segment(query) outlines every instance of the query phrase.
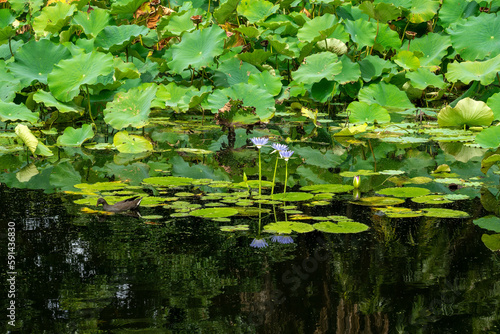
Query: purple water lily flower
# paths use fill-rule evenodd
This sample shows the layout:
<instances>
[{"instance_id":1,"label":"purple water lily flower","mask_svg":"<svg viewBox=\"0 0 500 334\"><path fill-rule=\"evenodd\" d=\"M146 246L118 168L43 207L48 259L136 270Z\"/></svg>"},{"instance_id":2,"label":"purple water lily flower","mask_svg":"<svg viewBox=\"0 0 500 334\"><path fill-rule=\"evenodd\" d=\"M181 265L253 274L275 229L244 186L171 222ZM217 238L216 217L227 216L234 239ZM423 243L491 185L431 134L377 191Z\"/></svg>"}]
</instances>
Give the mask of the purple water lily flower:
<instances>
[{"instance_id":1,"label":"purple water lily flower","mask_svg":"<svg viewBox=\"0 0 500 334\"><path fill-rule=\"evenodd\" d=\"M250 139L255 146L259 149L263 146L266 145L269 139L264 137L255 137Z\"/></svg>"},{"instance_id":2,"label":"purple water lily flower","mask_svg":"<svg viewBox=\"0 0 500 334\"><path fill-rule=\"evenodd\" d=\"M293 155L294 151L287 150L285 151L279 151L281 158L282 158L286 161L288 161L291 156Z\"/></svg>"},{"instance_id":3,"label":"purple water lily flower","mask_svg":"<svg viewBox=\"0 0 500 334\"><path fill-rule=\"evenodd\" d=\"M267 241L266 243L265 239L253 239L253 240L250 245L251 247L258 248L263 248L268 246Z\"/></svg>"},{"instance_id":4,"label":"purple water lily flower","mask_svg":"<svg viewBox=\"0 0 500 334\"><path fill-rule=\"evenodd\" d=\"M289 150L288 146L283 144L276 143L272 143L271 146L274 150L271 154L275 152L279 152Z\"/></svg>"},{"instance_id":5,"label":"purple water lily flower","mask_svg":"<svg viewBox=\"0 0 500 334\"><path fill-rule=\"evenodd\" d=\"M288 236L276 235L271 238L271 241L276 242L283 244L289 244L294 243L294 242L291 236Z\"/></svg>"}]
</instances>

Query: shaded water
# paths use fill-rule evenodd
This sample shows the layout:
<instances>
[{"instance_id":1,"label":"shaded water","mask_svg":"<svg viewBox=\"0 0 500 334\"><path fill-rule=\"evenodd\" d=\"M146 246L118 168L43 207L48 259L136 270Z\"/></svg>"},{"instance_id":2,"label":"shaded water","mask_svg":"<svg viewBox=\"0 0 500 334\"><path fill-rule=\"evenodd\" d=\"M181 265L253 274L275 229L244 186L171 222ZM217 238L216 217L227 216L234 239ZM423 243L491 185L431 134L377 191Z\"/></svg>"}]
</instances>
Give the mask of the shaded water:
<instances>
[{"instance_id":1,"label":"shaded water","mask_svg":"<svg viewBox=\"0 0 500 334\"><path fill-rule=\"evenodd\" d=\"M81 215L69 196L62 194L47 195L38 191L0 188L1 228L2 309L6 310L8 306L7 230L10 221L15 223L15 305L16 327L7 326L3 315L2 330L23 333L122 333L134 331L144 333L494 333L500 332L500 254L489 251L480 240L483 230L472 224L470 219L453 220L423 217L411 219L389 219L370 209L339 202L315 210L315 214L343 214L372 227L364 233L341 235L316 232L295 236L293 244L280 244L267 239L268 247L260 249L249 247L254 236L219 232L220 223L192 218L166 219L159 224L145 224L143 220L123 215L104 216ZM483 215L479 200L472 200L459 208L477 216ZM237 218L236 223L259 224L255 218ZM143 213L161 213L162 209L144 208Z\"/></svg>"}]
</instances>

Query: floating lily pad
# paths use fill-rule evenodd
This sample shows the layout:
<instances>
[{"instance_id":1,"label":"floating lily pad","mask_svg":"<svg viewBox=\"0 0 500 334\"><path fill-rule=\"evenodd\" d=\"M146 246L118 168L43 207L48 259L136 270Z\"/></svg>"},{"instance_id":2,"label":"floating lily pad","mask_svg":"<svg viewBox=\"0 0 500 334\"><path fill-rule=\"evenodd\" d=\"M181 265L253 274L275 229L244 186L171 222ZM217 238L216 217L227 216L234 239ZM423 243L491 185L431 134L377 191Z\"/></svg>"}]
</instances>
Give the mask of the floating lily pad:
<instances>
[{"instance_id":1,"label":"floating lily pad","mask_svg":"<svg viewBox=\"0 0 500 334\"><path fill-rule=\"evenodd\" d=\"M170 217L174 218L187 217L191 215L187 212L175 212L170 215Z\"/></svg>"},{"instance_id":2,"label":"floating lily pad","mask_svg":"<svg viewBox=\"0 0 500 334\"><path fill-rule=\"evenodd\" d=\"M140 205L144 207L152 207L159 206L166 201L165 200L165 199L161 197L151 197L147 196L143 198Z\"/></svg>"},{"instance_id":3,"label":"floating lily pad","mask_svg":"<svg viewBox=\"0 0 500 334\"><path fill-rule=\"evenodd\" d=\"M317 230L329 233L357 233L365 231L369 229L367 225L360 223L352 221L341 221L337 223L331 222L322 222L316 223L312 226Z\"/></svg>"},{"instance_id":4,"label":"floating lily pad","mask_svg":"<svg viewBox=\"0 0 500 334\"><path fill-rule=\"evenodd\" d=\"M469 214L463 211L449 209L437 208L428 208L421 210L424 211L424 216L440 218L468 218Z\"/></svg>"},{"instance_id":5,"label":"floating lily pad","mask_svg":"<svg viewBox=\"0 0 500 334\"><path fill-rule=\"evenodd\" d=\"M141 216L142 219L146 219L150 220L161 219L164 217L160 215L147 215L145 216Z\"/></svg>"},{"instance_id":6,"label":"floating lily pad","mask_svg":"<svg viewBox=\"0 0 500 334\"><path fill-rule=\"evenodd\" d=\"M346 171L339 173L340 176L345 177L364 176L378 175L380 173L369 170L359 170L357 171Z\"/></svg>"},{"instance_id":7,"label":"floating lily pad","mask_svg":"<svg viewBox=\"0 0 500 334\"><path fill-rule=\"evenodd\" d=\"M360 201L356 201L350 202L350 203L358 205L369 206L383 206L396 205L401 204L405 202L405 200L399 198L387 197L383 197L373 196L375 197L371 197L361 198Z\"/></svg>"},{"instance_id":8,"label":"floating lily pad","mask_svg":"<svg viewBox=\"0 0 500 334\"><path fill-rule=\"evenodd\" d=\"M460 200L465 200L471 198L467 195L463 194L448 194L443 197L445 198L453 201Z\"/></svg>"},{"instance_id":9,"label":"floating lily pad","mask_svg":"<svg viewBox=\"0 0 500 334\"><path fill-rule=\"evenodd\" d=\"M355 188L351 185L337 184L316 184L318 185L313 185L301 187L300 190L305 191L310 191L314 193L337 193L348 192L354 189Z\"/></svg>"},{"instance_id":10,"label":"floating lily pad","mask_svg":"<svg viewBox=\"0 0 500 334\"><path fill-rule=\"evenodd\" d=\"M238 212L239 216L257 216L257 215L265 213L269 213L271 210L266 208L250 207L235 207L234 210L235 208Z\"/></svg>"},{"instance_id":11,"label":"floating lily pad","mask_svg":"<svg viewBox=\"0 0 500 334\"><path fill-rule=\"evenodd\" d=\"M236 225L234 226L221 226L220 229L221 231L226 232L244 231L250 230L248 225Z\"/></svg>"},{"instance_id":12,"label":"floating lily pad","mask_svg":"<svg viewBox=\"0 0 500 334\"><path fill-rule=\"evenodd\" d=\"M279 221L281 222L272 223L264 226L264 231L270 233L289 234L293 231L300 233L305 233L309 232L314 231L314 227L309 224L298 222L293 222Z\"/></svg>"},{"instance_id":13,"label":"floating lily pad","mask_svg":"<svg viewBox=\"0 0 500 334\"><path fill-rule=\"evenodd\" d=\"M190 213L190 215L198 217L207 218L213 218L228 217L233 216L238 214L238 210L234 208L204 208L206 209L201 209L195 210Z\"/></svg>"},{"instance_id":14,"label":"floating lily pad","mask_svg":"<svg viewBox=\"0 0 500 334\"><path fill-rule=\"evenodd\" d=\"M491 215L489 216L488 216L473 220L473 223L482 228L496 232L500 232L500 218L492 215Z\"/></svg>"},{"instance_id":15,"label":"floating lily pad","mask_svg":"<svg viewBox=\"0 0 500 334\"><path fill-rule=\"evenodd\" d=\"M428 195L424 196L421 196L412 198L411 200L416 203L423 204L443 204L452 203L452 201L451 200L447 199L442 195Z\"/></svg>"},{"instance_id":16,"label":"floating lily pad","mask_svg":"<svg viewBox=\"0 0 500 334\"><path fill-rule=\"evenodd\" d=\"M386 188L376 192L379 193L377 194L383 195L399 197L408 198L422 196L426 195L430 193L430 190L426 189L427 188L411 187L395 187L393 188Z\"/></svg>"},{"instance_id":17,"label":"floating lily pad","mask_svg":"<svg viewBox=\"0 0 500 334\"><path fill-rule=\"evenodd\" d=\"M387 208L381 208L380 211L382 211L387 217L392 218L411 218L420 217L424 214L423 213L422 211L414 211L408 208L402 208L391 207Z\"/></svg>"},{"instance_id":18,"label":"floating lily pad","mask_svg":"<svg viewBox=\"0 0 500 334\"><path fill-rule=\"evenodd\" d=\"M115 181L111 182L99 182L92 184L85 184L87 183L73 185L76 188L81 189L85 191L92 191L90 192L98 191L96 192L103 191L118 190L127 187L127 185L119 181Z\"/></svg>"},{"instance_id":19,"label":"floating lily pad","mask_svg":"<svg viewBox=\"0 0 500 334\"><path fill-rule=\"evenodd\" d=\"M157 177L145 178L143 181L144 184L149 184L158 186L175 187L185 186L190 185L193 180L192 178L182 177L166 176L168 177Z\"/></svg>"},{"instance_id":20,"label":"floating lily pad","mask_svg":"<svg viewBox=\"0 0 500 334\"><path fill-rule=\"evenodd\" d=\"M288 192L290 193L282 194L275 194L271 196L273 200L288 201L306 201L311 199L315 196L309 193L297 192Z\"/></svg>"},{"instance_id":21,"label":"floating lily pad","mask_svg":"<svg viewBox=\"0 0 500 334\"><path fill-rule=\"evenodd\" d=\"M493 251L497 251L500 250L500 234L492 234L494 235L483 234L481 238L482 242L484 243L486 247Z\"/></svg>"}]
</instances>

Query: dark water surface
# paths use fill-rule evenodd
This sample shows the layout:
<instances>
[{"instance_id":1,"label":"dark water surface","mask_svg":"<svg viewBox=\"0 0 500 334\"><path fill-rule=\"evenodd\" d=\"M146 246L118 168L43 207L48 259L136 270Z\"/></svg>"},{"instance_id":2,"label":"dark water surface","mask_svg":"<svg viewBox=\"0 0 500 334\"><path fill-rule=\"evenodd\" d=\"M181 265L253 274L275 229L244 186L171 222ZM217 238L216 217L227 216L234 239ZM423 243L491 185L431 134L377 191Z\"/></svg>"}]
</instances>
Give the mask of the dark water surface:
<instances>
[{"instance_id":1,"label":"dark water surface","mask_svg":"<svg viewBox=\"0 0 500 334\"><path fill-rule=\"evenodd\" d=\"M80 214L80 207L73 204L71 196L7 188L0 185L2 304L2 328L4 332L29 333L400 333L500 333L500 254L490 251L481 241L482 229L471 223L471 219L452 220L422 217L411 219L388 219L369 209L339 202L315 210L316 215L344 214L371 227L367 232L347 235L311 233L293 237L293 244L279 244L266 237L268 247L258 249L249 246L255 236L221 232L217 222L191 218L168 219L147 225L144 220L124 215L102 216ZM8 227L15 225L15 281L8 267ZM482 215L479 200L455 207L475 215ZM15 327L8 325L8 306L15 299ZM258 224L254 218L240 218L237 223ZM165 214L164 209L144 209L147 214ZM14 285L15 298L8 296Z\"/></svg>"}]
</instances>

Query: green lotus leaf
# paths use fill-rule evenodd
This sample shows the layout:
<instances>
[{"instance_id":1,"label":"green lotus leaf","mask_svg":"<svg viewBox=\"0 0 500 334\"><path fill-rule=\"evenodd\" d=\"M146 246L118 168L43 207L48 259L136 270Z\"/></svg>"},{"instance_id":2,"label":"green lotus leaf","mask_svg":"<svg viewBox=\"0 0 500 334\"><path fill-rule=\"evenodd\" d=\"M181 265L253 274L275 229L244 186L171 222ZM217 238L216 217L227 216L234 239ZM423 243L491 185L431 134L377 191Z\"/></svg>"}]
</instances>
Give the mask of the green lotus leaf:
<instances>
[{"instance_id":1,"label":"green lotus leaf","mask_svg":"<svg viewBox=\"0 0 500 334\"><path fill-rule=\"evenodd\" d=\"M500 218L492 215L473 220L473 223L478 226L484 229L487 229L496 232L500 232Z\"/></svg>"},{"instance_id":2,"label":"green lotus leaf","mask_svg":"<svg viewBox=\"0 0 500 334\"><path fill-rule=\"evenodd\" d=\"M454 202L444 197L444 195L426 195L424 196L420 196L412 198L411 201L421 204L444 204L450 203Z\"/></svg>"},{"instance_id":3,"label":"green lotus leaf","mask_svg":"<svg viewBox=\"0 0 500 334\"><path fill-rule=\"evenodd\" d=\"M274 200L287 201L293 202L298 201L306 201L311 199L315 196L309 193L299 192L287 192L289 193L285 193L275 194L270 197Z\"/></svg>"},{"instance_id":4,"label":"green lotus leaf","mask_svg":"<svg viewBox=\"0 0 500 334\"><path fill-rule=\"evenodd\" d=\"M108 10L103 9L96 7L89 13L85 13L80 10L73 18L72 22L74 25L78 25L82 27L86 35L90 37L96 37L99 33L102 30L106 27L109 26L111 17Z\"/></svg>"},{"instance_id":5,"label":"green lotus leaf","mask_svg":"<svg viewBox=\"0 0 500 334\"><path fill-rule=\"evenodd\" d=\"M77 129L71 127L67 127L64 131L63 135L59 136L57 139L57 146L65 146L80 147L83 143L85 141L94 137L94 133L91 125L85 123L81 128Z\"/></svg>"},{"instance_id":6,"label":"green lotus leaf","mask_svg":"<svg viewBox=\"0 0 500 334\"><path fill-rule=\"evenodd\" d=\"M453 28L448 30L451 36L451 41L453 46L463 59L471 61L484 59L488 56L492 58L500 54L500 16L483 13L478 16L470 16L467 20L463 20ZM471 38L471 32L473 32L473 38Z\"/></svg>"},{"instance_id":7,"label":"green lotus leaf","mask_svg":"<svg viewBox=\"0 0 500 334\"><path fill-rule=\"evenodd\" d=\"M449 36L435 33L433 34L427 34L422 37L412 40L410 46L409 50L415 54L416 52L420 52L424 55L419 58L420 64L423 67L436 67L441 66L441 59L447 54L447 50L451 45L451 41ZM408 50L408 40L406 40L401 49Z\"/></svg>"},{"instance_id":8,"label":"green lotus leaf","mask_svg":"<svg viewBox=\"0 0 500 334\"><path fill-rule=\"evenodd\" d=\"M399 35L396 31L392 30L388 24L384 23L378 23L378 33L375 42L374 49L379 51L396 49L400 48L402 42L401 41Z\"/></svg>"},{"instance_id":9,"label":"green lotus leaf","mask_svg":"<svg viewBox=\"0 0 500 334\"><path fill-rule=\"evenodd\" d=\"M295 37L282 37L279 35L270 35L266 37L275 53L281 54L291 58L300 56L299 40Z\"/></svg>"},{"instance_id":10,"label":"green lotus leaf","mask_svg":"<svg viewBox=\"0 0 500 334\"><path fill-rule=\"evenodd\" d=\"M115 52L121 50L126 46L133 40L139 36L145 35L150 31L147 27L135 25L123 25L119 26L111 25L106 27L101 31L100 31L95 40L94 45L96 48L111 52Z\"/></svg>"},{"instance_id":11,"label":"green lotus leaf","mask_svg":"<svg viewBox=\"0 0 500 334\"><path fill-rule=\"evenodd\" d=\"M281 90L282 86L281 82L280 77L274 76L267 71L256 74L250 74L247 82L267 91L270 95L275 96L279 94Z\"/></svg>"},{"instance_id":12,"label":"green lotus leaf","mask_svg":"<svg viewBox=\"0 0 500 334\"><path fill-rule=\"evenodd\" d=\"M120 92L115 95L114 100L110 103L108 103L104 112L104 121L116 129L119 130L128 126L139 128L143 127L148 124L151 104L156 95L157 85L149 83L147 83L138 87L132 88L125 92Z\"/></svg>"},{"instance_id":13,"label":"green lotus leaf","mask_svg":"<svg viewBox=\"0 0 500 334\"><path fill-rule=\"evenodd\" d=\"M24 143L30 150L33 154L35 153L38 143L38 139L35 137L27 126L20 124L18 124L15 129L15 133Z\"/></svg>"},{"instance_id":14,"label":"green lotus leaf","mask_svg":"<svg viewBox=\"0 0 500 334\"><path fill-rule=\"evenodd\" d=\"M243 64L237 57L233 57L220 63L216 71L215 70L214 81L215 85L219 87L230 87L233 85L241 83L248 83L249 75L252 74L257 74L261 72L255 66L245 62Z\"/></svg>"},{"instance_id":15,"label":"green lotus leaf","mask_svg":"<svg viewBox=\"0 0 500 334\"><path fill-rule=\"evenodd\" d=\"M298 31L297 36L299 40L303 42L314 43L319 41L324 40L329 37L331 33L335 30L338 20L334 15L327 13L323 14L325 15L318 16L311 20L306 22Z\"/></svg>"},{"instance_id":16,"label":"green lotus leaf","mask_svg":"<svg viewBox=\"0 0 500 334\"><path fill-rule=\"evenodd\" d=\"M496 78L497 73L500 72L500 54L495 57L486 61L479 61L453 62L448 65L448 72L446 73L446 77L449 81L454 82L460 81L468 85L472 81L480 81L481 84L486 86L494 82Z\"/></svg>"},{"instance_id":17,"label":"green lotus leaf","mask_svg":"<svg viewBox=\"0 0 500 334\"><path fill-rule=\"evenodd\" d=\"M430 190L425 188L413 187L396 187L392 188L386 188L376 192L381 195L392 196L396 197L409 198L428 195L430 192Z\"/></svg>"},{"instance_id":18,"label":"green lotus leaf","mask_svg":"<svg viewBox=\"0 0 500 334\"><path fill-rule=\"evenodd\" d=\"M34 18L33 24L33 28L37 36L43 36L49 33L58 33L62 28L68 24L72 16L77 9L75 5L68 4L64 2L58 2L53 6L47 6L42 8L41 14Z\"/></svg>"},{"instance_id":19,"label":"green lotus leaf","mask_svg":"<svg viewBox=\"0 0 500 334\"><path fill-rule=\"evenodd\" d=\"M304 186L300 188L300 190L305 191L309 191L313 193L337 193L348 192L354 189L355 188L351 185L337 184L318 184L316 185Z\"/></svg>"},{"instance_id":20,"label":"green lotus leaf","mask_svg":"<svg viewBox=\"0 0 500 334\"><path fill-rule=\"evenodd\" d=\"M1 27L0 25L0 45L10 42L8 41L13 38L17 34L16 29L15 30L11 25L7 26L2 28Z\"/></svg>"},{"instance_id":21,"label":"green lotus leaf","mask_svg":"<svg viewBox=\"0 0 500 334\"><path fill-rule=\"evenodd\" d=\"M387 175L395 175L391 172L389 173L391 174L383 173L388 171L386 170L385 170L381 172L376 172L372 170L358 170L354 171L345 171L338 174L343 177L347 177L351 178L357 176L369 176L382 174ZM397 171L392 171L394 172L398 172L398 174L402 174L405 172Z\"/></svg>"},{"instance_id":22,"label":"green lotus leaf","mask_svg":"<svg viewBox=\"0 0 500 334\"><path fill-rule=\"evenodd\" d=\"M141 73L140 75L139 71L134 63L130 62L126 62L124 61L120 58L114 58L113 61L115 70L114 77L116 81L124 79L135 79L140 78Z\"/></svg>"},{"instance_id":23,"label":"green lotus leaf","mask_svg":"<svg viewBox=\"0 0 500 334\"><path fill-rule=\"evenodd\" d=\"M294 231L298 233L305 233L314 231L314 227L309 224L298 222L279 221L277 222L268 224L264 226L264 231L269 233L288 234L292 233Z\"/></svg>"},{"instance_id":24,"label":"green lotus leaf","mask_svg":"<svg viewBox=\"0 0 500 334\"><path fill-rule=\"evenodd\" d=\"M345 30L350 34L351 38L358 46L358 48L362 48L368 46L373 46L377 35L376 23L370 22L363 19L359 19L355 21L349 20L345 21Z\"/></svg>"},{"instance_id":25,"label":"green lotus leaf","mask_svg":"<svg viewBox=\"0 0 500 334\"><path fill-rule=\"evenodd\" d=\"M143 3L147 1L148 0L116 0L112 2L111 7L110 13L113 14L128 14L131 16Z\"/></svg>"},{"instance_id":26,"label":"green lotus leaf","mask_svg":"<svg viewBox=\"0 0 500 334\"><path fill-rule=\"evenodd\" d=\"M85 109L77 105L73 102L69 102L65 103L59 101L50 93L42 90L38 90L33 96L33 100L39 103L43 103L47 107L52 107L56 108L59 112L63 113L72 112L82 114Z\"/></svg>"},{"instance_id":27,"label":"green lotus leaf","mask_svg":"<svg viewBox=\"0 0 500 334\"><path fill-rule=\"evenodd\" d=\"M249 107L254 107L255 109L254 114L262 121L267 121L273 117L275 110L275 101L272 95L265 91L253 85L249 84L240 83L224 89L216 90L211 94L208 97L206 108L210 109L214 112L220 109L231 99L235 101L239 100L242 101L242 106ZM237 121L244 124L250 124L247 122L252 118L250 114L245 114ZM233 118L233 123L237 120ZM254 123L255 119L250 122Z\"/></svg>"},{"instance_id":28,"label":"green lotus leaf","mask_svg":"<svg viewBox=\"0 0 500 334\"><path fill-rule=\"evenodd\" d=\"M192 8L184 12L178 13L174 12L167 16L163 16L157 26L157 31L161 31L161 37L166 38L174 36L181 36L183 33L195 31L196 26L191 19L192 16L204 14L203 10L199 8Z\"/></svg>"},{"instance_id":29,"label":"green lotus leaf","mask_svg":"<svg viewBox=\"0 0 500 334\"><path fill-rule=\"evenodd\" d=\"M424 216L422 211L415 211L411 209L407 208L395 207L388 207L386 208L380 208L380 211L384 213L387 217L392 218L412 218Z\"/></svg>"},{"instance_id":30,"label":"green lotus leaf","mask_svg":"<svg viewBox=\"0 0 500 334\"><path fill-rule=\"evenodd\" d=\"M439 111L438 116L438 123L440 127L463 127L464 125L471 126L487 126L491 124L494 118L493 113L489 107L484 102L475 100L468 98L464 98L458 102L455 108L447 106Z\"/></svg>"},{"instance_id":31,"label":"green lotus leaf","mask_svg":"<svg viewBox=\"0 0 500 334\"><path fill-rule=\"evenodd\" d=\"M351 102L346 110L349 112L349 121L352 123L375 123L373 122L381 123L390 122L391 118L389 112L378 104L370 104L363 102L356 102Z\"/></svg>"},{"instance_id":32,"label":"green lotus leaf","mask_svg":"<svg viewBox=\"0 0 500 334\"><path fill-rule=\"evenodd\" d=\"M81 182L81 176L78 171L76 171L74 166L70 161L66 161L58 164L52 171L49 178L50 184L55 188L65 191L72 191L76 190L73 185Z\"/></svg>"},{"instance_id":33,"label":"green lotus leaf","mask_svg":"<svg viewBox=\"0 0 500 334\"><path fill-rule=\"evenodd\" d=\"M79 184L74 185L75 188L82 189L82 191L87 192L96 192L105 191L116 190L120 190L126 187L127 187L127 185L119 181L115 181L111 182L99 182L92 184L85 183ZM94 199L97 201L97 198Z\"/></svg>"},{"instance_id":34,"label":"green lotus leaf","mask_svg":"<svg viewBox=\"0 0 500 334\"><path fill-rule=\"evenodd\" d=\"M165 106L170 107L177 112L184 112L188 111L190 107L195 107L197 99L203 99L211 91L210 87L204 86L199 90L192 86L185 87L174 83L170 83L167 85L160 85L156 93L156 99L151 103L151 108L157 107L164 110Z\"/></svg>"},{"instance_id":35,"label":"green lotus leaf","mask_svg":"<svg viewBox=\"0 0 500 334\"><path fill-rule=\"evenodd\" d=\"M379 197L373 196L375 197L369 197L361 198L360 201L349 202L357 205L370 206L392 206L404 203L405 201L406 200L400 198L386 197Z\"/></svg>"},{"instance_id":36,"label":"green lotus leaf","mask_svg":"<svg viewBox=\"0 0 500 334\"><path fill-rule=\"evenodd\" d=\"M239 0L228 0L223 3L221 2L215 9L213 13L214 18L216 19L218 23L223 24L230 15L237 9L239 2Z\"/></svg>"},{"instance_id":37,"label":"green lotus leaf","mask_svg":"<svg viewBox=\"0 0 500 334\"><path fill-rule=\"evenodd\" d=\"M384 3L379 3L375 4L368 1L364 1L359 7L360 11L361 10L369 16L377 21L384 23L388 21L394 20L401 16L401 9L397 8L394 4Z\"/></svg>"},{"instance_id":38,"label":"green lotus leaf","mask_svg":"<svg viewBox=\"0 0 500 334\"><path fill-rule=\"evenodd\" d=\"M120 131L115 134L113 141L114 146L116 147L119 152L124 153L139 153L143 152L152 151L153 147L150 141L145 138L141 136L133 135L129 135L127 131Z\"/></svg>"},{"instance_id":39,"label":"green lotus leaf","mask_svg":"<svg viewBox=\"0 0 500 334\"><path fill-rule=\"evenodd\" d=\"M342 66L342 72L335 76L335 80L341 84L345 84L358 81L360 79L361 73L359 64L352 61L347 55L343 55L340 59Z\"/></svg>"},{"instance_id":40,"label":"green lotus leaf","mask_svg":"<svg viewBox=\"0 0 500 334\"><path fill-rule=\"evenodd\" d=\"M496 120L500 120L500 93L496 93L491 96L488 99L486 103L491 109L494 115L494 119Z\"/></svg>"},{"instance_id":41,"label":"green lotus leaf","mask_svg":"<svg viewBox=\"0 0 500 334\"><path fill-rule=\"evenodd\" d=\"M314 54L305 58L305 64L302 64L297 71L292 72L293 79L297 82L308 84L319 82L323 79L334 80L334 76L342 72L342 63L338 59L337 55L329 52L322 52L320 53Z\"/></svg>"},{"instance_id":42,"label":"green lotus leaf","mask_svg":"<svg viewBox=\"0 0 500 334\"><path fill-rule=\"evenodd\" d=\"M362 60L358 62L360 67L361 75L362 79L367 82L379 77L385 70L390 70L397 66L393 63L376 56L369 55Z\"/></svg>"},{"instance_id":43,"label":"green lotus leaf","mask_svg":"<svg viewBox=\"0 0 500 334\"><path fill-rule=\"evenodd\" d=\"M369 86L362 88L359 93L359 101L364 102L371 104L375 103L390 110L393 109L405 109L414 107L407 97L406 93L400 90L395 86L391 84L387 84L383 82L376 84L372 84Z\"/></svg>"},{"instance_id":44,"label":"green lotus leaf","mask_svg":"<svg viewBox=\"0 0 500 334\"><path fill-rule=\"evenodd\" d=\"M437 75L433 73L427 68L423 68L421 67L415 71L406 73L406 77L410 80L412 86L418 89L422 89L423 90L430 86L438 88L443 89L447 86L443 79L443 75L441 74Z\"/></svg>"},{"instance_id":45,"label":"green lotus leaf","mask_svg":"<svg viewBox=\"0 0 500 334\"><path fill-rule=\"evenodd\" d=\"M67 59L71 57L70 51L63 45L57 45L46 39L44 39L37 41L33 40L20 47L16 53L15 57L15 61L8 65L9 70L12 72L21 83L23 88L32 84L32 82L36 80L44 84L47 84L47 76L53 69L55 64L64 59Z\"/></svg>"},{"instance_id":46,"label":"green lotus leaf","mask_svg":"<svg viewBox=\"0 0 500 334\"><path fill-rule=\"evenodd\" d=\"M12 102L6 102L0 101L0 120L3 122L20 120L18 121L27 121L31 123L37 123L39 116L39 112L32 112L22 104L16 104Z\"/></svg>"},{"instance_id":47,"label":"green lotus leaf","mask_svg":"<svg viewBox=\"0 0 500 334\"><path fill-rule=\"evenodd\" d=\"M411 11L409 15L409 21L412 23L420 23L425 22L431 20L435 16L440 5L440 1L436 0L412 0L412 4L410 9Z\"/></svg>"},{"instance_id":48,"label":"green lotus leaf","mask_svg":"<svg viewBox=\"0 0 500 334\"><path fill-rule=\"evenodd\" d=\"M206 209L201 209L195 210L189 213L192 216L206 218L215 218L228 217L233 216L238 214L238 210L234 208L204 208Z\"/></svg>"},{"instance_id":49,"label":"green lotus leaf","mask_svg":"<svg viewBox=\"0 0 500 334\"><path fill-rule=\"evenodd\" d=\"M420 63L419 59L415 56L413 52L405 50L401 50L393 59L395 63L407 70L415 70L419 68L420 67Z\"/></svg>"},{"instance_id":50,"label":"green lotus leaf","mask_svg":"<svg viewBox=\"0 0 500 334\"><path fill-rule=\"evenodd\" d=\"M326 38L328 39L323 39L317 42L317 47L322 51L328 51L336 54L339 56L346 54L348 50L346 44L340 40L335 38Z\"/></svg>"},{"instance_id":51,"label":"green lotus leaf","mask_svg":"<svg viewBox=\"0 0 500 334\"><path fill-rule=\"evenodd\" d=\"M330 222L321 222L313 224L313 226L316 230L328 233L359 233L368 230L369 226L361 223L350 221L339 221L338 223Z\"/></svg>"},{"instance_id":52,"label":"green lotus leaf","mask_svg":"<svg viewBox=\"0 0 500 334\"><path fill-rule=\"evenodd\" d=\"M263 0L242 0L238 6L237 9L239 15L242 15L247 18L248 22L252 24L256 22L265 20L269 16L275 13L279 9L280 5L273 5L271 2Z\"/></svg>"},{"instance_id":53,"label":"green lotus leaf","mask_svg":"<svg viewBox=\"0 0 500 334\"><path fill-rule=\"evenodd\" d=\"M468 218L469 214L463 211L449 209L439 208L426 208L421 210L424 211L424 216L430 217L441 218Z\"/></svg>"},{"instance_id":54,"label":"green lotus leaf","mask_svg":"<svg viewBox=\"0 0 500 334\"><path fill-rule=\"evenodd\" d=\"M170 48L172 60L168 64L171 69L176 73L183 73L181 72L190 66L196 69L199 69L206 66L210 66L213 62L215 57L221 54L223 50L226 33L216 25L214 25L209 28L201 30L197 30L191 33L184 34L180 43L174 45ZM170 54L166 52L166 56L170 56Z\"/></svg>"},{"instance_id":55,"label":"green lotus leaf","mask_svg":"<svg viewBox=\"0 0 500 334\"><path fill-rule=\"evenodd\" d=\"M220 226L220 230L224 232L230 232L241 231L245 231L249 230L249 226L247 225L237 225L233 226Z\"/></svg>"},{"instance_id":56,"label":"green lotus leaf","mask_svg":"<svg viewBox=\"0 0 500 334\"><path fill-rule=\"evenodd\" d=\"M237 57L241 60L252 65L257 66L263 64L272 54L271 52L262 50L263 49L258 49L251 52L247 52L238 54Z\"/></svg>"},{"instance_id":57,"label":"green lotus leaf","mask_svg":"<svg viewBox=\"0 0 500 334\"><path fill-rule=\"evenodd\" d=\"M19 80L13 74L8 72L4 61L0 59L0 100L6 102L13 102L14 98L16 97L16 93L22 90L22 86Z\"/></svg>"},{"instance_id":58,"label":"green lotus leaf","mask_svg":"<svg viewBox=\"0 0 500 334\"><path fill-rule=\"evenodd\" d=\"M481 238L481 240L485 245L488 248L493 251L497 251L500 250L500 234L492 234L494 235L483 234Z\"/></svg>"},{"instance_id":59,"label":"green lotus leaf","mask_svg":"<svg viewBox=\"0 0 500 334\"><path fill-rule=\"evenodd\" d=\"M475 142L481 146L483 148L496 148L500 146L500 127L496 126L494 126L482 130L479 134L476 135Z\"/></svg>"},{"instance_id":60,"label":"green lotus leaf","mask_svg":"<svg viewBox=\"0 0 500 334\"><path fill-rule=\"evenodd\" d=\"M160 186L177 187L191 185L191 184L194 180L192 178L182 177L177 177L169 176L167 177L155 177L145 178L143 181L144 184L150 184L156 186Z\"/></svg>"},{"instance_id":61,"label":"green lotus leaf","mask_svg":"<svg viewBox=\"0 0 500 334\"><path fill-rule=\"evenodd\" d=\"M66 103L79 94L81 85L92 85L98 83L100 77L112 74L114 70L113 63L113 57L110 53L106 54L95 51L91 53L81 54L77 55L70 59L64 59L54 66L54 70L48 75L48 83L50 90L56 99Z\"/></svg>"},{"instance_id":62,"label":"green lotus leaf","mask_svg":"<svg viewBox=\"0 0 500 334\"><path fill-rule=\"evenodd\" d=\"M0 9L0 27L6 27L11 24L16 20L16 16L14 16L11 12L11 10L7 8L2 8L4 9Z\"/></svg>"},{"instance_id":63,"label":"green lotus leaf","mask_svg":"<svg viewBox=\"0 0 500 334\"><path fill-rule=\"evenodd\" d=\"M441 7L439 11L438 21L441 26L445 28L451 25L461 24L463 21L461 20L465 15L467 7L471 4L467 1L457 0L446 0L448 1L443 1ZM435 35L434 33L430 35Z\"/></svg>"}]
</instances>

